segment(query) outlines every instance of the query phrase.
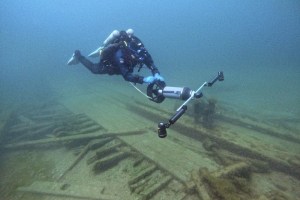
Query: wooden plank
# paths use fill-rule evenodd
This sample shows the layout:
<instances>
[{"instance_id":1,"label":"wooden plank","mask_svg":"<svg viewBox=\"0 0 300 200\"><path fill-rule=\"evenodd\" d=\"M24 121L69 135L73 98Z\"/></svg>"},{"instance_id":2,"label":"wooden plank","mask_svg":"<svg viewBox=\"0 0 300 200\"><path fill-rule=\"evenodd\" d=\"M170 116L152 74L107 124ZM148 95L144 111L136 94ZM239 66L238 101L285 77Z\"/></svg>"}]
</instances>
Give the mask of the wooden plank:
<instances>
[{"instance_id":1,"label":"wooden plank","mask_svg":"<svg viewBox=\"0 0 300 200\"><path fill-rule=\"evenodd\" d=\"M110 200L121 199L117 197L101 194L103 187L95 186L77 185L65 183L58 182L54 182L36 181L29 186L27 187L19 187L16 191L22 192L38 194L45 195L53 196L66 197L91 200Z\"/></svg>"},{"instance_id":2,"label":"wooden plank","mask_svg":"<svg viewBox=\"0 0 300 200\"><path fill-rule=\"evenodd\" d=\"M142 200L146 200L150 199L156 194L160 191L164 189L169 183L172 179L172 177L170 176L168 176L164 178L154 185L146 190L145 189L142 193L141 191L142 199Z\"/></svg>"},{"instance_id":3,"label":"wooden plank","mask_svg":"<svg viewBox=\"0 0 300 200\"><path fill-rule=\"evenodd\" d=\"M136 131L114 132L108 133L96 133L82 134L70 136L59 137L55 138L51 138L36 140L29 141L11 144L5 145L4 148L5 149L24 148L27 147L32 147L33 145L37 145L54 143L67 142L71 141L82 140L91 139L108 137L116 135L129 135L142 134L145 132L142 130L138 130Z\"/></svg>"},{"instance_id":4,"label":"wooden plank","mask_svg":"<svg viewBox=\"0 0 300 200\"><path fill-rule=\"evenodd\" d=\"M145 169L140 172L134 177L128 181L129 186L130 185L134 184L138 182L142 179L143 179L147 176L148 176L152 173L157 169L157 166L153 165Z\"/></svg>"},{"instance_id":5,"label":"wooden plank","mask_svg":"<svg viewBox=\"0 0 300 200\"><path fill-rule=\"evenodd\" d=\"M122 160L128 157L130 155L126 152L118 152L116 153L111 155L103 158L97 161L96 162L94 165L94 170L98 172L105 170L117 164Z\"/></svg>"},{"instance_id":6,"label":"wooden plank","mask_svg":"<svg viewBox=\"0 0 300 200\"><path fill-rule=\"evenodd\" d=\"M250 173L251 167L250 165L244 162L240 162L232 165L230 165L217 171L212 173L212 175L219 178L220 177L224 178L229 177L235 176L241 173Z\"/></svg>"},{"instance_id":7,"label":"wooden plank","mask_svg":"<svg viewBox=\"0 0 300 200\"><path fill-rule=\"evenodd\" d=\"M107 137L109 138L99 139L91 140L85 147L81 152L76 158L74 161L64 173L62 173L58 179L59 180L60 180L70 171L74 168L77 163L79 163L88 152L89 151L94 148L96 148L103 145L107 142L112 140L112 137Z\"/></svg>"},{"instance_id":8,"label":"wooden plank","mask_svg":"<svg viewBox=\"0 0 300 200\"><path fill-rule=\"evenodd\" d=\"M156 135L154 137L153 133L149 133L142 136L118 137L128 144L134 149L143 154L148 159L153 161L157 166L173 175L176 178L184 182L190 180L190 173L195 169L203 168L207 168L213 171L217 169L218 165L213 161L209 159L204 155L200 155L178 144L177 144L170 140L159 139Z\"/></svg>"},{"instance_id":9,"label":"wooden plank","mask_svg":"<svg viewBox=\"0 0 300 200\"><path fill-rule=\"evenodd\" d=\"M218 134L214 134L208 133L200 129L196 129L187 123L178 122L176 125L177 132L184 135L192 138L199 141L203 141L204 139L208 139L218 144L219 148L229 151L240 156L246 157L249 159L255 159L267 162L272 170L279 171L285 173L294 177L300 180L300 170L292 163L288 163L284 160L277 158L279 157L271 156L267 155L267 152L263 151L259 151L238 143L233 142L227 138L224 138ZM148 119L154 119L160 116L152 112L136 106L129 106L132 111ZM165 119L161 121L168 121ZM283 140L282 140L282 142L288 142ZM290 145L293 143L289 143ZM269 150L272 151L272 149Z\"/></svg>"},{"instance_id":10,"label":"wooden plank","mask_svg":"<svg viewBox=\"0 0 300 200\"><path fill-rule=\"evenodd\" d=\"M211 200L211 198L208 191L207 190L203 182L198 170L193 170L192 175L191 173L191 178L195 185L196 190L198 195L201 200Z\"/></svg>"}]
</instances>

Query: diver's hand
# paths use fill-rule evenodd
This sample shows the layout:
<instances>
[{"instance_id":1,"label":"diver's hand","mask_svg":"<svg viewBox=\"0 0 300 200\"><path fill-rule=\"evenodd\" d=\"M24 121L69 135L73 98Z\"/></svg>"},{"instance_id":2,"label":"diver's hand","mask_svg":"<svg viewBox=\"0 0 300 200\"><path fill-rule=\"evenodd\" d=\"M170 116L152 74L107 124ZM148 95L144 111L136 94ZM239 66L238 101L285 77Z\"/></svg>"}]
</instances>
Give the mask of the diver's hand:
<instances>
[{"instance_id":1,"label":"diver's hand","mask_svg":"<svg viewBox=\"0 0 300 200\"><path fill-rule=\"evenodd\" d=\"M164 78L158 73L157 72L154 76L156 81L157 80L164 82Z\"/></svg>"},{"instance_id":2,"label":"diver's hand","mask_svg":"<svg viewBox=\"0 0 300 200\"><path fill-rule=\"evenodd\" d=\"M146 83L150 84L154 82L156 80L154 76L147 76L149 77L144 77L143 80L144 83Z\"/></svg>"},{"instance_id":3,"label":"diver's hand","mask_svg":"<svg viewBox=\"0 0 300 200\"><path fill-rule=\"evenodd\" d=\"M159 76L161 75L157 73L153 76L149 76L144 78L143 81L145 83L151 84L152 83L156 81L159 81L164 82L164 78L161 76Z\"/></svg>"}]
</instances>

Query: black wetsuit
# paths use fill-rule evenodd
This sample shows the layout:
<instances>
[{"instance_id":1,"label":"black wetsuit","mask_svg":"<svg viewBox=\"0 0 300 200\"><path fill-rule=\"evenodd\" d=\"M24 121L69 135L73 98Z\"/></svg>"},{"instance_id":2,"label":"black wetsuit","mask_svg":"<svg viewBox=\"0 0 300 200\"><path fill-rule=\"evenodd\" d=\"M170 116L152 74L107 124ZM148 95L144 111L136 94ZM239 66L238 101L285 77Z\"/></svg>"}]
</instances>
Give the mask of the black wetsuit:
<instances>
[{"instance_id":1,"label":"black wetsuit","mask_svg":"<svg viewBox=\"0 0 300 200\"><path fill-rule=\"evenodd\" d=\"M98 74L103 74L116 75L121 74L125 80L130 82L143 84L143 77L133 73L134 67L146 65L151 71L153 75L159 72L154 63L151 56L145 48L141 40L134 36L128 37L126 34L126 38L120 37L116 38L113 42L102 50L100 61L99 63L93 63L81 55L77 57L80 62L93 73Z\"/></svg>"}]
</instances>

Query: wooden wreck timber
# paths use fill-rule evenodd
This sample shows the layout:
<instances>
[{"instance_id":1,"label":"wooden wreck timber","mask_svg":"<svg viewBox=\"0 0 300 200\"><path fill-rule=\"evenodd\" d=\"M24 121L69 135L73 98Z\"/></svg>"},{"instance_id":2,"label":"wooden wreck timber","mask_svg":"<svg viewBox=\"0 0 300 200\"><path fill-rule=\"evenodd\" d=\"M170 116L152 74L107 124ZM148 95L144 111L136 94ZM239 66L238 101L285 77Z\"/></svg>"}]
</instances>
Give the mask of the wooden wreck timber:
<instances>
[{"instance_id":1,"label":"wooden wreck timber","mask_svg":"<svg viewBox=\"0 0 300 200\"><path fill-rule=\"evenodd\" d=\"M266 135L270 135L270 136L279 138L291 142L300 144L300 138L299 138L287 133L288 134L283 134L263 127L259 127L261 126L246 123L241 120L237 119L222 115L220 115L216 117L219 120L228 123L238 126L246 127L248 129L259 132Z\"/></svg>"},{"instance_id":2,"label":"wooden wreck timber","mask_svg":"<svg viewBox=\"0 0 300 200\"><path fill-rule=\"evenodd\" d=\"M268 168L291 175L299 179L295 174L297 174L296 164L290 164L242 145L235 143L217 131L219 130L199 128L191 123L192 119L188 114L172 128L167 139L161 139L156 136L155 127L157 120L167 120L171 114L160 109L149 109L142 104L128 104L127 107L130 111L130 118L126 119L127 113L120 113L112 120L123 122L114 126L109 132L94 129L91 134L85 131L75 131L70 127L70 133L57 134L64 130L59 127L54 131L58 137L20 142L3 146L6 151L17 149L24 150L29 147L37 148L44 144L65 146L74 153L74 146L81 145L78 153L64 168L61 176L54 182L34 182L30 187L19 187L18 191L53 196L57 196L78 199L121 199L117 196L105 194L120 194L124 200L135 199L163 199L167 197L173 199L202 199L207 200L218 199L247 199L247 188L237 188L235 181L241 181L243 187L243 183L251 183L246 179L254 173L262 173L267 177ZM81 121L81 130L84 130L102 123L102 119L109 120L107 116L102 116L94 119L96 125L85 117L98 115L94 107L87 109L86 115L79 115L73 118ZM77 186L83 178L87 181L94 182L89 186ZM149 121L153 122L153 129L144 130ZM134 125L131 124L138 124L135 131L123 131ZM51 114L47 111L44 119L50 119ZM122 109L126 109L126 104L118 102ZM70 116L68 123L75 124ZM226 185L225 190L221 189L222 184ZM95 185L99 185L94 192ZM87 189L91 193L84 193ZM284 140L284 137L275 137ZM287 171L295 169L292 173ZM120 174L122 180L118 179Z\"/></svg>"},{"instance_id":3,"label":"wooden wreck timber","mask_svg":"<svg viewBox=\"0 0 300 200\"><path fill-rule=\"evenodd\" d=\"M90 149L90 145L91 147L90 143L88 143L76 158L74 161L63 174L62 173L58 180L62 179L66 174L68 172L72 170L75 166L75 165L79 163L83 157L87 154Z\"/></svg>"},{"instance_id":4,"label":"wooden wreck timber","mask_svg":"<svg viewBox=\"0 0 300 200\"><path fill-rule=\"evenodd\" d=\"M89 150L93 150L98 149L107 143L113 140L114 138L113 136L111 137L102 138L98 139L94 139L89 142Z\"/></svg>"},{"instance_id":5,"label":"wooden wreck timber","mask_svg":"<svg viewBox=\"0 0 300 200\"><path fill-rule=\"evenodd\" d=\"M90 164L101 158L106 156L117 151L116 147L117 148L123 145L125 144L123 144L119 142L119 143L114 144L110 146L103 148L100 149L96 151L94 156L93 156L87 160L87 164Z\"/></svg>"},{"instance_id":6,"label":"wooden wreck timber","mask_svg":"<svg viewBox=\"0 0 300 200\"><path fill-rule=\"evenodd\" d=\"M191 177L192 183L186 186L191 190L195 189L198 195L201 200L212 200L218 198L229 200L236 199L241 199L235 194L236 186L238 184L243 184L239 187L244 187L250 183L246 183L244 178L249 177L251 173L251 165L244 162L240 162L226 167L217 171L211 173L206 170L195 170L191 173ZM243 189L246 191L241 191L238 193L246 193L251 191ZM240 179L244 181L242 183L237 183L236 179L238 180ZM243 194L243 198L246 198L247 194ZM238 178L242 176L243 178Z\"/></svg>"},{"instance_id":7,"label":"wooden wreck timber","mask_svg":"<svg viewBox=\"0 0 300 200\"><path fill-rule=\"evenodd\" d=\"M113 137L107 137L109 138L95 139L91 140L81 151L79 155L78 155L74 161L63 174L62 173L58 180L61 180L68 172L72 170L75 165L78 164L89 151L92 150L99 148L105 144L113 139Z\"/></svg>"},{"instance_id":8,"label":"wooden wreck timber","mask_svg":"<svg viewBox=\"0 0 300 200\"><path fill-rule=\"evenodd\" d=\"M96 172L105 170L109 168L114 165L119 164L117 163L129 156L129 153L127 152L117 152L108 156L96 161L93 168Z\"/></svg>"},{"instance_id":9,"label":"wooden wreck timber","mask_svg":"<svg viewBox=\"0 0 300 200\"><path fill-rule=\"evenodd\" d=\"M203 182L200 176L199 175L199 171L195 170L193 170L192 174L191 172L191 177L194 184L190 185L187 186L189 190L194 190L191 188L195 187L196 190L198 195L201 200L211 200L211 198L208 191L207 190L204 183Z\"/></svg>"},{"instance_id":10,"label":"wooden wreck timber","mask_svg":"<svg viewBox=\"0 0 300 200\"><path fill-rule=\"evenodd\" d=\"M172 179L172 177L170 176L166 176L157 183L153 185L154 186L148 188L144 190L140 193L142 195L142 199L145 200L147 200L151 198L160 191L164 189L169 183Z\"/></svg>"},{"instance_id":11,"label":"wooden wreck timber","mask_svg":"<svg viewBox=\"0 0 300 200\"><path fill-rule=\"evenodd\" d=\"M88 140L99 138L103 138L108 137L115 135L115 136L120 135L133 135L138 134L136 135L143 134L146 132L143 130L139 130L137 131L129 131L121 132L101 133L90 133L81 135L81 134L70 136L59 137L55 138L51 138L36 140L21 142L13 144L10 144L4 145L4 149L8 149L25 148L31 147L35 145L53 144L69 142L73 141Z\"/></svg>"},{"instance_id":12,"label":"wooden wreck timber","mask_svg":"<svg viewBox=\"0 0 300 200\"><path fill-rule=\"evenodd\" d=\"M226 178L239 175L243 175L243 173L247 173L249 174L251 169L251 165L248 164L244 162L240 162L226 167L218 171L212 173L210 174L216 177Z\"/></svg>"},{"instance_id":13,"label":"wooden wreck timber","mask_svg":"<svg viewBox=\"0 0 300 200\"><path fill-rule=\"evenodd\" d=\"M177 178L173 175L163 175L167 171L161 168L155 163L144 156L135 151L130 145L125 152L121 150L115 149L127 144L123 141L116 138L112 140L106 140L104 139L107 143L99 147L95 153L97 155L92 157L94 159L88 159L87 163L90 164L95 161L94 167L93 167L96 172L100 172L104 170L108 169L117 164L122 160L127 158L128 156L133 155L137 156L137 159L140 163L141 157L144 157L143 160L148 160L150 167L143 170L136 176L127 182L131 190L131 191L142 196L142 199L149 199L161 190L162 190L167 186L170 181ZM155 180L158 173L161 177L157 183ZM154 174L154 171L159 172ZM95 143L91 141L90 143Z\"/></svg>"},{"instance_id":14,"label":"wooden wreck timber","mask_svg":"<svg viewBox=\"0 0 300 200\"><path fill-rule=\"evenodd\" d=\"M129 180L128 184L131 185L135 184L146 177L147 176L149 175L157 169L157 166L155 165L153 165L145 169L140 172L134 177L130 180Z\"/></svg>"},{"instance_id":15,"label":"wooden wreck timber","mask_svg":"<svg viewBox=\"0 0 300 200\"><path fill-rule=\"evenodd\" d=\"M255 159L267 162L270 168L274 170L283 172L296 178L300 180L300 169L295 166L291 163L289 163L267 155L262 152L258 152L253 149L248 148L230 141L217 135L205 132L204 131L190 126L190 125L178 122L176 125L176 132L192 138L201 142L206 139L209 139L217 143L218 147L226 150L238 155L252 159ZM166 121L169 119L148 110L137 105L128 104L128 108L133 112L145 118L153 121L159 119L162 121Z\"/></svg>"},{"instance_id":16,"label":"wooden wreck timber","mask_svg":"<svg viewBox=\"0 0 300 200\"><path fill-rule=\"evenodd\" d=\"M51 196L63 197L79 199L92 200L117 200L122 198L115 196L113 196L105 195L100 192L104 189L103 188L99 188L99 186L86 186L86 184L82 185L71 184L67 183L59 182L50 182L40 181L36 181L27 187L19 187L17 190L20 192L37 194Z\"/></svg>"},{"instance_id":17,"label":"wooden wreck timber","mask_svg":"<svg viewBox=\"0 0 300 200\"><path fill-rule=\"evenodd\" d=\"M50 136L54 137L71 135L82 134L97 132L105 132L106 130L104 127L94 121L85 114L74 114L62 106L58 106L52 105L53 111L51 112L43 107L37 108L33 111L19 111L12 115L6 124L4 132L6 132L6 138L3 139L7 142L5 143L20 142L26 140L41 139L46 136ZM54 108L56 107L61 107L58 109Z\"/></svg>"}]
</instances>

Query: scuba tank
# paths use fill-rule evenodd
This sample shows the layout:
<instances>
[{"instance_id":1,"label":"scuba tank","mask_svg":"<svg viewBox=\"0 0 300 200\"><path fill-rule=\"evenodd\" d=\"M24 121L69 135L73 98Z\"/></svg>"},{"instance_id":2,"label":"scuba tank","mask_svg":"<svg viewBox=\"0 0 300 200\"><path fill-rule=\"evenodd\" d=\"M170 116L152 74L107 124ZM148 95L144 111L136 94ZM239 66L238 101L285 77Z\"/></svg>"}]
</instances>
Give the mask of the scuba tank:
<instances>
[{"instance_id":1,"label":"scuba tank","mask_svg":"<svg viewBox=\"0 0 300 200\"><path fill-rule=\"evenodd\" d=\"M120 36L122 31L114 30L105 40L103 43L104 46L106 46L111 43L118 37ZM129 38L130 37L133 35L134 32L133 29L128 29L125 31Z\"/></svg>"},{"instance_id":2,"label":"scuba tank","mask_svg":"<svg viewBox=\"0 0 300 200\"><path fill-rule=\"evenodd\" d=\"M112 43L114 39L120 35L120 32L118 30L114 30L105 40L103 43L104 46L106 46L111 43Z\"/></svg>"},{"instance_id":3,"label":"scuba tank","mask_svg":"<svg viewBox=\"0 0 300 200\"><path fill-rule=\"evenodd\" d=\"M100 55L102 50L107 46L113 42L116 38L120 36L120 31L116 30L115 30L104 40L103 45L104 46L101 46L87 56L90 57L96 57ZM133 29L127 29L126 32L129 38L130 37L132 36L134 32Z\"/></svg>"}]
</instances>

